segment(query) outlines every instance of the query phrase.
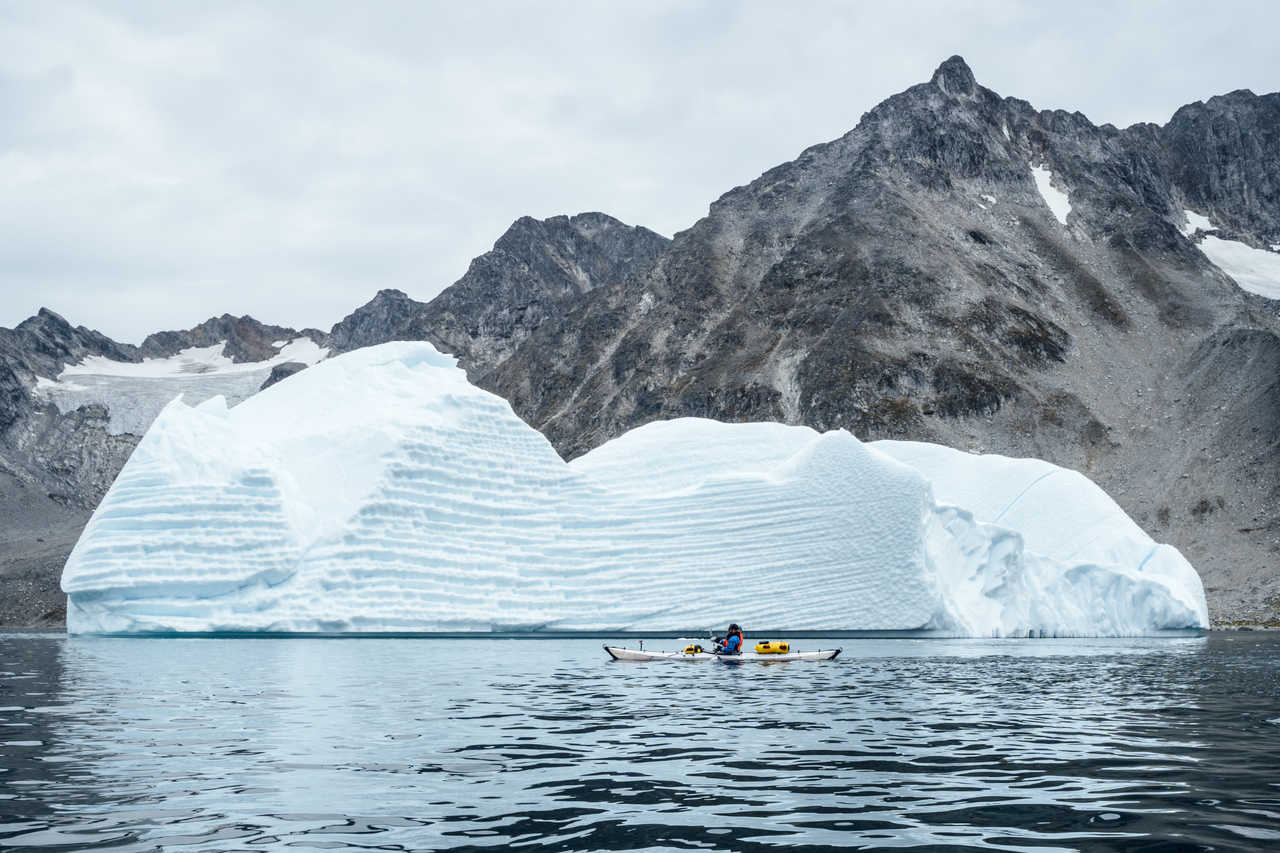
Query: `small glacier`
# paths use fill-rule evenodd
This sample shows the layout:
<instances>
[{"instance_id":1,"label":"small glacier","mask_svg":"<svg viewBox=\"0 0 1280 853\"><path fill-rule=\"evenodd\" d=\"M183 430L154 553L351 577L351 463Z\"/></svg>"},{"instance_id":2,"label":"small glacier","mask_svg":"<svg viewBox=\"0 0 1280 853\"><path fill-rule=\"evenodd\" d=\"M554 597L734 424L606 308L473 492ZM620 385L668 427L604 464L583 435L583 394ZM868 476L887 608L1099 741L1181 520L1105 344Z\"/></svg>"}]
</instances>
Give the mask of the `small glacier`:
<instances>
[{"instance_id":1,"label":"small glacier","mask_svg":"<svg viewBox=\"0 0 1280 853\"><path fill-rule=\"evenodd\" d=\"M568 464L500 398L469 384L456 362L425 343L397 342L329 358L229 409L221 397L192 406L177 398L162 410L94 514L67 562L62 579L70 633L297 632L409 632L519 630L691 630L735 620L751 629L828 630L931 630L956 636L1129 635L1208 626L1205 598L1199 575L1174 547L1156 544L1098 487L1078 473L1037 460L981 456L911 441L863 443L846 431L819 433L806 427L683 419L643 425Z\"/></svg>"},{"instance_id":2,"label":"small glacier","mask_svg":"<svg viewBox=\"0 0 1280 853\"><path fill-rule=\"evenodd\" d=\"M225 341L210 346L187 348L169 357L145 359L136 363L116 361L102 356L90 356L75 364L67 365L54 381L38 376L36 393L53 403L61 413L67 414L84 405L102 404L109 412L108 434L143 435L158 413L177 395L198 402L220 395L234 405L256 393L276 365L296 361L310 366L328 356L329 350L318 346L310 338L300 337L292 340L275 342L276 355L263 361L238 363L225 355Z\"/></svg>"}]
</instances>

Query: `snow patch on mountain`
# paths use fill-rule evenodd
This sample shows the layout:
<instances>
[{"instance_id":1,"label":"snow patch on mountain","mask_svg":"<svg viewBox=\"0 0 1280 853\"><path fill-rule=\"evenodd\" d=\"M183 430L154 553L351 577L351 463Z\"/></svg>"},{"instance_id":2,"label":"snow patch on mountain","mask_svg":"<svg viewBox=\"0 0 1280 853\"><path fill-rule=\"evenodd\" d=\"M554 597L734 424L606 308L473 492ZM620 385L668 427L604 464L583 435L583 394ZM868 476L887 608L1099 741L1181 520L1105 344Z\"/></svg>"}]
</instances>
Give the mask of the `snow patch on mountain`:
<instances>
[{"instance_id":1,"label":"snow patch on mountain","mask_svg":"<svg viewBox=\"0 0 1280 853\"><path fill-rule=\"evenodd\" d=\"M1039 193L1055 217L1061 224L1066 225L1068 215L1072 209L1068 194L1052 184L1052 172L1045 167L1032 165L1031 170Z\"/></svg>"},{"instance_id":2,"label":"snow patch on mountain","mask_svg":"<svg viewBox=\"0 0 1280 853\"><path fill-rule=\"evenodd\" d=\"M1188 209L1184 209L1185 223L1181 230L1184 235L1191 236L1198 230L1208 232L1216 229L1209 219L1209 218Z\"/></svg>"},{"instance_id":3,"label":"snow patch on mountain","mask_svg":"<svg viewBox=\"0 0 1280 853\"><path fill-rule=\"evenodd\" d=\"M1255 248L1242 242L1224 239L1211 232L1218 230L1207 217L1187 209L1183 211L1187 224L1181 229L1184 236L1192 237L1198 232L1204 232L1197 245L1211 262L1234 280L1244 290L1271 299L1280 300L1280 251L1274 244L1271 251Z\"/></svg>"},{"instance_id":4,"label":"snow patch on mountain","mask_svg":"<svg viewBox=\"0 0 1280 853\"><path fill-rule=\"evenodd\" d=\"M199 375L255 372L279 364L293 361L311 365L322 359L329 353L309 338L302 337L286 342L277 342L272 345L280 350L274 358L258 362L236 363L224 354L225 341L206 347L190 347L166 358L147 358L138 363L117 361L101 356L91 356L74 365L69 365L60 373L59 378L84 375L132 378L157 378Z\"/></svg>"},{"instance_id":5,"label":"snow patch on mountain","mask_svg":"<svg viewBox=\"0 0 1280 853\"><path fill-rule=\"evenodd\" d=\"M850 433L768 423L734 424L687 418L641 426L568 464L501 399L471 385L453 360L423 342L374 346L325 361L229 410L221 398L193 407L178 399L161 412L88 524L63 573L72 633L243 631L416 631L517 629L672 630L710 626L730 618L763 627L802 629L932 629L963 635L1130 634L1208 624L1198 575L1174 549L1156 545L1085 477L1033 460L993 460L898 443L865 446ZM1048 535L1075 532L1069 546Z\"/></svg>"},{"instance_id":6,"label":"snow patch on mountain","mask_svg":"<svg viewBox=\"0 0 1280 853\"><path fill-rule=\"evenodd\" d=\"M1242 289L1274 300L1280 300L1280 254L1252 247L1237 241L1225 240L1211 234L1205 236L1198 246L1202 252L1219 268L1237 282Z\"/></svg>"}]
</instances>

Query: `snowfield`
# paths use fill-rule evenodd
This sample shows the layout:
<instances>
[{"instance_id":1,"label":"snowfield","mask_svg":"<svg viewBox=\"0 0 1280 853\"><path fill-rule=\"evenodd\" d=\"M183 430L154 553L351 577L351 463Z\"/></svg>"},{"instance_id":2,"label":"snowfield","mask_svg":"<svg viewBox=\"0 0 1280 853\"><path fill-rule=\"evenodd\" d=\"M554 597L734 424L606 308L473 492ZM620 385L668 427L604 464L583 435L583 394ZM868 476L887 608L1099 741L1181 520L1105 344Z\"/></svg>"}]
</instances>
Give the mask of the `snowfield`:
<instances>
[{"instance_id":1,"label":"snowfield","mask_svg":"<svg viewBox=\"0 0 1280 853\"><path fill-rule=\"evenodd\" d=\"M1066 225L1071 208L1068 194L1052 185L1052 172L1045 167L1032 165L1031 169L1036 186L1042 198L1060 224Z\"/></svg>"},{"instance_id":2,"label":"snowfield","mask_svg":"<svg viewBox=\"0 0 1280 853\"><path fill-rule=\"evenodd\" d=\"M1274 300L1280 300L1280 248L1271 245L1272 251L1254 248L1242 242L1224 239L1210 232L1218 230L1207 217L1186 209L1184 213L1186 223L1181 230L1184 235L1192 239L1197 231L1204 232L1197 244L1201 251L1212 263L1229 276L1244 290Z\"/></svg>"},{"instance_id":3,"label":"snowfield","mask_svg":"<svg viewBox=\"0 0 1280 853\"><path fill-rule=\"evenodd\" d=\"M198 403L219 395L233 405L255 394L276 365L291 362L313 364L325 358L329 351L307 338L297 338L291 341L274 342L279 354L270 359L257 362L236 363L223 354L225 342L206 347L192 347L166 358L144 359L141 363L122 362L91 355L78 364L66 366L55 382L39 376L36 392L53 402L64 415L83 405L102 404L109 412L108 433L143 435L162 408L180 394L190 403Z\"/></svg>"},{"instance_id":4,"label":"snowfield","mask_svg":"<svg viewBox=\"0 0 1280 853\"><path fill-rule=\"evenodd\" d=\"M58 377L91 375L131 378L159 378L217 374L232 374L258 371L291 361L312 364L324 358L329 350L320 347L308 338L298 338L291 341L278 341L273 344L279 351L277 355L267 361L239 363L224 355L225 341L208 347L191 347L166 358L148 358L139 363L115 361L101 356L89 356L77 365L68 365Z\"/></svg>"},{"instance_id":5,"label":"snowfield","mask_svg":"<svg viewBox=\"0 0 1280 853\"><path fill-rule=\"evenodd\" d=\"M1225 240L1213 235L1206 235L1198 247L1215 265L1237 282L1242 289L1274 300L1280 300L1280 253L1254 248L1238 241Z\"/></svg>"},{"instance_id":6,"label":"snowfield","mask_svg":"<svg viewBox=\"0 0 1280 853\"><path fill-rule=\"evenodd\" d=\"M698 630L733 620L762 629L931 629L959 636L1116 635L1208 626L1199 576L1174 548L1155 544L1087 477L1037 461L971 455L931 445L894 442L863 444L844 430L821 434L804 427L685 419L647 424L568 464L501 399L469 384L455 362L424 343L391 343L327 359L230 409L216 398L193 408L179 399L163 409L97 510L67 562L62 581L71 633L258 631Z\"/></svg>"}]
</instances>

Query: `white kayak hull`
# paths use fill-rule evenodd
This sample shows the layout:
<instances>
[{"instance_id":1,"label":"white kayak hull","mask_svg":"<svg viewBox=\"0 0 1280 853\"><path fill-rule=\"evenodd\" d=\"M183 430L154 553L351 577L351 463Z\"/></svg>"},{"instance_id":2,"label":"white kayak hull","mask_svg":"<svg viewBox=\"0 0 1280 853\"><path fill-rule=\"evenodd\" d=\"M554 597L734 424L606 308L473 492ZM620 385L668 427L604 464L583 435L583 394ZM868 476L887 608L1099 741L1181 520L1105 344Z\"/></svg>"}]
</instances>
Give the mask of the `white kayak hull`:
<instances>
[{"instance_id":1,"label":"white kayak hull","mask_svg":"<svg viewBox=\"0 0 1280 853\"><path fill-rule=\"evenodd\" d=\"M613 660L634 661L672 660L689 662L718 661L725 663L752 662L779 662L803 660L833 660L841 653L842 649L835 649L808 651L797 651L779 654L760 654L750 651L735 655L717 655L709 653L700 653L688 654L681 651L647 651L604 645L604 649Z\"/></svg>"}]
</instances>

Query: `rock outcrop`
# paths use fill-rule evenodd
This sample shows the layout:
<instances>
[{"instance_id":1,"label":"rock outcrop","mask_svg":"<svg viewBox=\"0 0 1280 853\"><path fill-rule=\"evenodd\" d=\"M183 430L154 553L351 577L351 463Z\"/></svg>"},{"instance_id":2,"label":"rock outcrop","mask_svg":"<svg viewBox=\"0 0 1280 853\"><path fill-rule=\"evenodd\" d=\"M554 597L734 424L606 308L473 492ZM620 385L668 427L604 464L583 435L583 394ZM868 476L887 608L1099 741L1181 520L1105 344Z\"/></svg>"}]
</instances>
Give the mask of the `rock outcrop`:
<instances>
[{"instance_id":1,"label":"rock outcrop","mask_svg":"<svg viewBox=\"0 0 1280 853\"><path fill-rule=\"evenodd\" d=\"M300 362L286 362L273 367L270 374L260 387L259 390L263 390L299 372L308 366Z\"/></svg>"},{"instance_id":2,"label":"rock outcrop","mask_svg":"<svg viewBox=\"0 0 1280 853\"><path fill-rule=\"evenodd\" d=\"M385 290L333 327L326 344L338 353L393 340L426 340L481 370L503 362L531 334L568 304L599 287L617 285L650 269L670 241L648 229L627 225L605 214L595 212L537 220L526 216L518 220L498 239L492 250L474 259L465 275L428 303L417 302L398 290Z\"/></svg>"},{"instance_id":3,"label":"rock outcrop","mask_svg":"<svg viewBox=\"0 0 1280 853\"><path fill-rule=\"evenodd\" d=\"M298 331L288 327L264 324L249 316L234 317L228 313L219 317L211 318L189 330L156 332L146 337L138 349L143 357L160 358L172 356L185 349L224 344L223 354L237 364L268 360L278 352L277 343L300 337L307 337L318 343L324 341L325 333L311 328Z\"/></svg>"},{"instance_id":4,"label":"rock outcrop","mask_svg":"<svg viewBox=\"0 0 1280 853\"><path fill-rule=\"evenodd\" d=\"M1182 107L1156 134L1172 180L1186 206L1222 224L1229 232L1260 247L1280 242L1280 93L1257 96L1245 89ZM1143 129L1136 129L1133 135L1144 136Z\"/></svg>"}]
</instances>

